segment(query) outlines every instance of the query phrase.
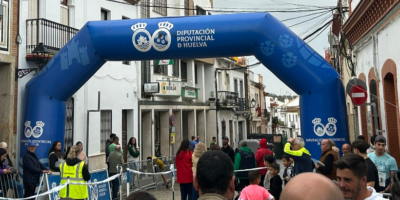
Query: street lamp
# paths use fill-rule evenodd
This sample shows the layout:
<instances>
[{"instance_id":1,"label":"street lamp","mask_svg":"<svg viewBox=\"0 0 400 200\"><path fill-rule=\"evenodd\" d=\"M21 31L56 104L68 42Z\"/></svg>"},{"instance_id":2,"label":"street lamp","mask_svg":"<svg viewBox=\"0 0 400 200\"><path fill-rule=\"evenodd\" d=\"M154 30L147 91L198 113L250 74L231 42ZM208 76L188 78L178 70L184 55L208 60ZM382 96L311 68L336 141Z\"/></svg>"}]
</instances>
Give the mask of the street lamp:
<instances>
[{"instance_id":1,"label":"street lamp","mask_svg":"<svg viewBox=\"0 0 400 200\"><path fill-rule=\"evenodd\" d=\"M39 43L37 47L32 51L32 53L34 56L34 61L37 66L38 66L39 70L40 70L46 65L50 58L49 55L50 51L42 44L44 43Z\"/></svg>"},{"instance_id":2,"label":"street lamp","mask_svg":"<svg viewBox=\"0 0 400 200\"><path fill-rule=\"evenodd\" d=\"M251 105L252 107L250 108L254 108L256 106L256 102L254 98L251 100Z\"/></svg>"}]
</instances>

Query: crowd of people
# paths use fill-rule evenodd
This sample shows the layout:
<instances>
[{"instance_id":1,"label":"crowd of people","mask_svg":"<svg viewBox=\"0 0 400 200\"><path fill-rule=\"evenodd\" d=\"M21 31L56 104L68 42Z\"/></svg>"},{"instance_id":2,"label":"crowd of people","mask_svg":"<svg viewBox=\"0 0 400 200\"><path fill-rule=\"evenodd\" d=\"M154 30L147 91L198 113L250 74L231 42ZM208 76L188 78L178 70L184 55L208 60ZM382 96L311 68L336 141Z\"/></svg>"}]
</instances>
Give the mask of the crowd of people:
<instances>
[{"instance_id":1,"label":"crowd of people","mask_svg":"<svg viewBox=\"0 0 400 200\"><path fill-rule=\"evenodd\" d=\"M240 147L236 153L229 145L229 139L224 135L222 148L217 148L218 144L214 140L210 145L210 151L206 150L204 143L198 142L194 136L191 142L184 140L176 154L177 177L181 192L181 199L214 199L220 200L227 199L252 200L261 199L276 200L307 199L336 200L340 199L361 200L385 200L383 193L391 193L391 199L400 200L400 184L397 165L395 159L391 156L386 148L386 140L384 136L379 135L370 137L371 144L367 143L362 135L350 144L345 144L341 147L343 154L339 154L338 148L333 140L325 139L320 142L321 154L319 161L313 160L310 153L305 147L305 143L302 137L290 138L284 148L285 154L282 159L284 168L282 178L279 174L281 166L274 161L274 155L269 149L265 139L260 140L260 146L256 152L252 152L245 142L241 142ZM152 199L156 199L150 195Z\"/></svg>"},{"instance_id":2,"label":"crowd of people","mask_svg":"<svg viewBox=\"0 0 400 200\"><path fill-rule=\"evenodd\" d=\"M392 200L400 200L400 185L398 169L396 161L390 154L386 146L387 142L385 137L381 135L375 135L370 138L371 144L367 143L364 137L360 136L350 144L342 144L342 155L339 154L338 148L333 140L325 139L320 142L321 154L319 161L313 160L310 153L305 147L305 143L302 137L290 138L284 148L284 154L282 161L284 167L282 178L279 174L281 167L274 159L274 155L268 146L266 139L261 139L257 151L253 152L244 140L240 144L240 148L235 151L229 144L229 137L223 136L223 146L219 147L215 137L211 143L209 151L199 137L192 137L192 141L182 140L175 157L177 183L180 184L181 200L215 200L233 199L246 200L266 199L270 200L309 199L335 200L340 199L363 200L384 200L383 193L391 193ZM67 181L83 183L90 180L90 175L87 165L87 157L82 150L82 142L77 142L75 146L69 147L65 157L61 150L61 145L60 141L55 141L49 150L49 168L45 167L39 160L35 153L37 143L28 143L28 149L23 158L23 184L18 182L16 177L9 174L19 174L8 157L7 143L0 143L0 183L11 183L1 185L0 191L8 191L12 185L16 197L30 197L34 195L36 186L40 180L40 175L46 173L59 172L61 177L60 185ZM140 152L135 138L130 138L126 149L122 149L118 137L112 133L107 143L107 161L110 177L119 173L117 166L124 163L123 155L125 150L131 168L136 170ZM59 192L60 198L81 199L87 198L87 187L83 185L70 185ZM156 199L152 195L145 192L135 192L126 199ZM155 157L150 155L146 158L161 171L164 171L164 163ZM111 183L113 199L117 198L120 184L118 179L114 179ZM166 179L162 175L166 188L170 187Z\"/></svg>"}]
</instances>

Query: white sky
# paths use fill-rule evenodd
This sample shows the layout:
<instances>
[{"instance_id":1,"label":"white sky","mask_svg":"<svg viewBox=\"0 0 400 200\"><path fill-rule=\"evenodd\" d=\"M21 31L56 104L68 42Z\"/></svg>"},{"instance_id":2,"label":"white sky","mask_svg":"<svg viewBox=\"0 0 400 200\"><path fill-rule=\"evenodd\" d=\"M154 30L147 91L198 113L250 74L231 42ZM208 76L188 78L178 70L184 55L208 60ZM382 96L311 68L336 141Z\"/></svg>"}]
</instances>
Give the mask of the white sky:
<instances>
[{"instance_id":1,"label":"white sky","mask_svg":"<svg viewBox=\"0 0 400 200\"><path fill-rule=\"evenodd\" d=\"M337 6L337 0L214 0L214 10L236 10L240 11L247 10L262 12L268 10L277 10L294 8L298 8L298 6L292 6L283 2L298 4L317 6ZM250 68L256 74L261 74L263 77L265 87L266 85L265 91L279 95L294 95L296 94L263 65L258 65L260 66ZM271 13L277 18L281 20L292 18L299 18L293 20L283 22L288 26L319 16L320 14L313 15L301 18L298 17L313 13L311 12L297 12L295 13ZM310 46L324 57L324 50L329 46L328 39L328 33L329 27L324 31L319 36L309 43ZM299 35L321 20L326 17L324 24L332 18L327 16L331 14L327 14L300 25L291 28L292 31ZM250 58L250 64L258 62L254 57ZM316 9L312 7L304 7L303 9ZM303 38L310 33L306 33L300 37ZM315 11L319 13L324 11ZM218 14L217 12L212 14Z\"/></svg>"}]
</instances>

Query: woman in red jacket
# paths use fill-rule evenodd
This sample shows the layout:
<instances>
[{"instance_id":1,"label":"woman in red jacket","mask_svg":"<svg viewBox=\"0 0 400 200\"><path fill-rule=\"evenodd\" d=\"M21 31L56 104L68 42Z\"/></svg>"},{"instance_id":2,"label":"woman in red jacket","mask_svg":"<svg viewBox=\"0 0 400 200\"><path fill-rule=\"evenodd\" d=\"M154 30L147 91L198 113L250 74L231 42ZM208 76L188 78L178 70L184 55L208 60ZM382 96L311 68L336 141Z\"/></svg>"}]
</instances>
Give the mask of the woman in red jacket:
<instances>
[{"instance_id":1,"label":"woman in red jacket","mask_svg":"<svg viewBox=\"0 0 400 200\"><path fill-rule=\"evenodd\" d=\"M264 159L263 159L265 155L272 155L273 157L273 154L271 150L269 150L267 142L265 138L262 138L259 143L260 147L257 151L255 155L257 164L257 167L265 167L264 164ZM262 186L263 188L264 179L266 175L267 171L267 169L263 169L259 170L261 177L260 186Z\"/></svg>"},{"instance_id":2,"label":"woman in red jacket","mask_svg":"<svg viewBox=\"0 0 400 200\"><path fill-rule=\"evenodd\" d=\"M193 152L191 150L190 152L189 144L190 144L188 140L183 140L176 154L175 162L177 170L177 181L180 185L181 199L183 200L187 200L187 196L189 200L191 200L192 190L193 175L192 168L192 156Z\"/></svg>"}]
</instances>

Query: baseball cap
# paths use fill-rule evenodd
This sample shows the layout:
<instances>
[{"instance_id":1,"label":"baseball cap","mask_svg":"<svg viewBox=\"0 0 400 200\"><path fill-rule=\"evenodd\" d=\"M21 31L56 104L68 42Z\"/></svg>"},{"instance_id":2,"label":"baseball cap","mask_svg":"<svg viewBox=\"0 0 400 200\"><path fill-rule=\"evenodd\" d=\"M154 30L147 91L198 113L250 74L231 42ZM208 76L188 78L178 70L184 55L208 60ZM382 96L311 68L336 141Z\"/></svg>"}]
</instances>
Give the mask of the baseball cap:
<instances>
[{"instance_id":1,"label":"baseball cap","mask_svg":"<svg viewBox=\"0 0 400 200\"><path fill-rule=\"evenodd\" d=\"M28 146L38 146L37 143L33 142L30 142L29 141Z\"/></svg>"},{"instance_id":2,"label":"baseball cap","mask_svg":"<svg viewBox=\"0 0 400 200\"><path fill-rule=\"evenodd\" d=\"M386 143L386 138L384 136L380 135L379 135L375 138L375 142L379 142L387 144Z\"/></svg>"},{"instance_id":3,"label":"baseball cap","mask_svg":"<svg viewBox=\"0 0 400 200\"><path fill-rule=\"evenodd\" d=\"M230 139L226 136L223 136L222 139L224 139L228 140Z\"/></svg>"}]
</instances>

